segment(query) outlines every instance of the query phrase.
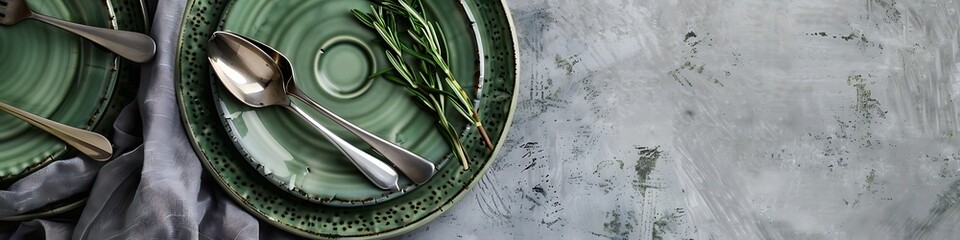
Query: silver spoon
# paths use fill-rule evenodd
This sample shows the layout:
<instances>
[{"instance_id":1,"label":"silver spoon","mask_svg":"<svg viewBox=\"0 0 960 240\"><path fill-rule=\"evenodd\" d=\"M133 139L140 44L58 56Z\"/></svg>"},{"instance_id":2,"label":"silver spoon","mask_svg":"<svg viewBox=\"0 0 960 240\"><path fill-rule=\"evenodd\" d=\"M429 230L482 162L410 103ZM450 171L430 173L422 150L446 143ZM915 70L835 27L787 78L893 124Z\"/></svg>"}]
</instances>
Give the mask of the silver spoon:
<instances>
[{"instance_id":1,"label":"silver spoon","mask_svg":"<svg viewBox=\"0 0 960 240\"><path fill-rule=\"evenodd\" d=\"M240 40L245 40L265 53L275 62L283 80L284 86L271 88L272 94L287 101L284 95L290 95L302 101L362 139L393 164L410 179L417 184L422 184L429 180L436 172L436 166L431 162L391 142L381 138L353 124L323 107L308 97L296 87L293 67L289 60L280 52L254 39L230 32L220 31L214 33L214 37L221 36L225 38ZM258 107L277 104L261 103ZM244 102L249 105L255 102ZM236 97L238 93L233 93Z\"/></svg>"},{"instance_id":2,"label":"silver spoon","mask_svg":"<svg viewBox=\"0 0 960 240\"><path fill-rule=\"evenodd\" d=\"M105 161L110 159L112 155L112 145L105 137L97 133L81 129L76 128L47 119L9 105L0 101L0 109L30 124L59 138L85 155L97 161Z\"/></svg>"},{"instance_id":3,"label":"silver spoon","mask_svg":"<svg viewBox=\"0 0 960 240\"><path fill-rule=\"evenodd\" d=\"M399 178L396 172L386 164L342 139L313 119L286 96L284 80L290 78L283 74L278 65L269 55L245 39L232 34L215 33L209 42L207 48L209 61L214 71L228 91L243 103L251 107L282 106L296 113L314 127L352 161L365 176L379 188L386 189L399 190L397 182Z\"/></svg>"},{"instance_id":4,"label":"silver spoon","mask_svg":"<svg viewBox=\"0 0 960 240\"><path fill-rule=\"evenodd\" d=\"M295 78L292 64L283 54L269 46L254 39L241 35L229 32L220 31L214 34L222 34L231 35L242 38L255 45L269 55L277 65L283 77L286 88L286 94L298 98L337 123L366 142L393 164L406 176L417 184L423 184L433 176L436 172L436 166L430 161L395 144L365 130L353 124L334 113L323 107L308 97L295 86Z\"/></svg>"}]
</instances>

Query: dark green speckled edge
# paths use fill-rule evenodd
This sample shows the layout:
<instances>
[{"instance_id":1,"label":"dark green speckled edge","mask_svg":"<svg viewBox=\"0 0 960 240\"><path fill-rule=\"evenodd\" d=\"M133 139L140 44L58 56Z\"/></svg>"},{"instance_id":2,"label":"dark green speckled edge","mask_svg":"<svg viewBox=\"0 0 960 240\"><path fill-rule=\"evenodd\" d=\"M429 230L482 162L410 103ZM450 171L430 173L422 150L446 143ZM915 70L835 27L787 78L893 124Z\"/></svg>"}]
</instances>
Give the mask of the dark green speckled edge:
<instances>
[{"instance_id":1,"label":"dark green speckled edge","mask_svg":"<svg viewBox=\"0 0 960 240\"><path fill-rule=\"evenodd\" d=\"M189 0L182 23L176 60L177 72L177 95L183 121L194 148L206 169L228 193L233 198L252 214L273 225L301 236L313 238L343 238L358 239L385 238L399 235L417 228L438 217L466 195L492 163L506 139L506 135L512 122L517 102L519 58L513 21L503 0L473 0L463 1L481 22L476 23L488 27L484 32L492 36L483 38L485 48L492 49L483 57L487 63L500 61L496 69L487 72L497 74L486 76L484 80L499 79L506 81L498 87L484 83L482 102L500 102L492 110L486 111L483 104L479 106L485 119L503 119L502 123L495 124L485 123L497 145L493 152L477 149L470 150L472 168L466 171L449 164L438 176L420 188L394 200L372 206L357 208L338 208L308 202L276 188L249 166L229 143L228 137L222 128L211 124L218 124L214 109L204 109L213 105L208 89L203 89L198 81L210 81L201 77L209 77L209 68L206 64L203 44L222 13L215 12L229 2L225 0ZM478 134L464 134L465 143L475 146L480 140ZM191 86L198 89L184 89ZM436 179L449 179L442 182Z\"/></svg>"},{"instance_id":2,"label":"dark green speckled edge","mask_svg":"<svg viewBox=\"0 0 960 240\"><path fill-rule=\"evenodd\" d=\"M518 99L517 93L520 89L520 80L519 76L520 70L520 66L519 49L517 43L516 29L508 6L506 0L500 0L506 20L508 24L510 36L510 40L513 46L514 76L514 87L511 102L503 128L488 161L483 166L479 172L467 186L461 192L457 193L451 201L441 206L439 211L430 214L421 220L415 223L399 229L381 234L382 235L375 238L387 238L394 237L413 230L423 226L437 218L444 212L448 210L465 197L467 192L477 184L496 159L506 140L514 118Z\"/></svg>"},{"instance_id":3,"label":"dark green speckled edge","mask_svg":"<svg viewBox=\"0 0 960 240\"><path fill-rule=\"evenodd\" d=\"M119 61L118 70L118 78L110 98L109 102L103 110L103 115L100 120L93 128L94 131L108 136L112 136L114 122L124 107L135 101L140 85L140 64L118 57ZM131 15L124 16L112 15L115 22L125 21L129 21L129 25L125 24L117 27L123 30L149 34L150 22L147 15L146 5L145 0L110 0L114 2L111 7L116 9L119 7L130 7L135 8L126 13ZM117 2L121 2L125 6L117 6Z\"/></svg>"}]
</instances>

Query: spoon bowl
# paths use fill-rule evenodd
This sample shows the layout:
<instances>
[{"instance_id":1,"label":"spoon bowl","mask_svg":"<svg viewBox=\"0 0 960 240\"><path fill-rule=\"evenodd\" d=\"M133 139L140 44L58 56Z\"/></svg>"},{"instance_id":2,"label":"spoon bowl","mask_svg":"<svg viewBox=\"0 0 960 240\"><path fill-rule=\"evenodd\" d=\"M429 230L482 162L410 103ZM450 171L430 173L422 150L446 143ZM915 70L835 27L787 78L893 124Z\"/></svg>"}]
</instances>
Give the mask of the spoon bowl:
<instances>
[{"instance_id":1,"label":"spoon bowl","mask_svg":"<svg viewBox=\"0 0 960 240\"><path fill-rule=\"evenodd\" d=\"M265 52L256 47L249 47L245 40L232 34L225 34L217 32L211 40L208 49L208 58L213 69L230 93L244 104L256 108L277 105L289 105L290 101L286 94L283 75L278 66Z\"/></svg>"},{"instance_id":2,"label":"spoon bowl","mask_svg":"<svg viewBox=\"0 0 960 240\"><path fill-rule=\"evenodd\" d=\"M271 59L269 55L252 43L237 35L224 32L216 32L210 40L207 47L208 59L214 71L227 90L235 97L246 105L257 108L271 106L282 106L294 112L309 123L340 150L373 184L382 189L398 191L398 174L386 164L349 143L336 135L331 131L310 117L307 113L291 102L286 95L284 78L276 62Z\"/></svg>"}]
</instances>

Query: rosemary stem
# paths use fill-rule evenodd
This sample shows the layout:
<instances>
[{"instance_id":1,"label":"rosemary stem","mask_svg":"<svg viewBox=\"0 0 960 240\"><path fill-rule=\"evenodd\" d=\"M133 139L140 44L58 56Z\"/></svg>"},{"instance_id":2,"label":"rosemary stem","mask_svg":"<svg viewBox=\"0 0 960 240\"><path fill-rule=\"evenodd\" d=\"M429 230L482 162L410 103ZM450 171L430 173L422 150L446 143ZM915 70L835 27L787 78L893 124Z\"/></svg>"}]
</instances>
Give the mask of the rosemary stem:
<instances>
[{"instance_id":1,"label":"rosemary stem","mask_svg":"<svg viewBox=\"0 0 960 240\"><path fill-rule=\"evenodd\" d=\"M392 68L382 70L370 77L381 77L403 86L423 104L437 115L439 129L456 157L461 160L464 170L469 168L467 155L458 133L445 114L448 106L452 107L465 119L475 125L483 139L483 144L491 151L494 147L469 96L457 80L447 61L446 40L440 25L427 19L427 15L421 0L381 0L371 6L372 13L364 13L358 10L351 11L359 22L373 29L389 48L385 52Z\"/></svg>"}]
</instances>

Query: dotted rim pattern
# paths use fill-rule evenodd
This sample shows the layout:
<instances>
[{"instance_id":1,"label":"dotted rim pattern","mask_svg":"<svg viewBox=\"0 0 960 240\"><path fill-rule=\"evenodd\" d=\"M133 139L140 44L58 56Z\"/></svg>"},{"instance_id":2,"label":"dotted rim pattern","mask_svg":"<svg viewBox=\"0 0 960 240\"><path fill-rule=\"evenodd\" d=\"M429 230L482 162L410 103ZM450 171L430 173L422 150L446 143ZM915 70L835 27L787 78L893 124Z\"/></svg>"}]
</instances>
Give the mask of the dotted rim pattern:
<instances>
[{"instance_id":1,"label":"dotted rim pattern","mask_svg":"<svg viewBox=\"0 0 960 240\"><path fill-rule=\"evenodd\" d=\"M492 153L484 147L477 131L466 131L462 139L470 157L472 167L467 171L453 164L441 169L433 179L417 189L392 200L375 205L359 208L347 208L326 206L304 200L283 191L270 183L253 169L233 145L217 114L210 83L210 68L206 61L205 45L230 1L224 0L190 0L187 5L182 23L176 60L177 72L177 95L183 122L193 146L205 168L240 205L256 216L271 224L304 237L315 238L386 238L404 233L423 225L439 216L462 198L480 179L502 146L511 122L516 104L518 61L516 39L511 18L504 2L500 0L464 0L463 4L477 21L483 53L481 60L484 66L482 89L478 107L491 138L497 145Z\"/></svg>"}]
</instances>

